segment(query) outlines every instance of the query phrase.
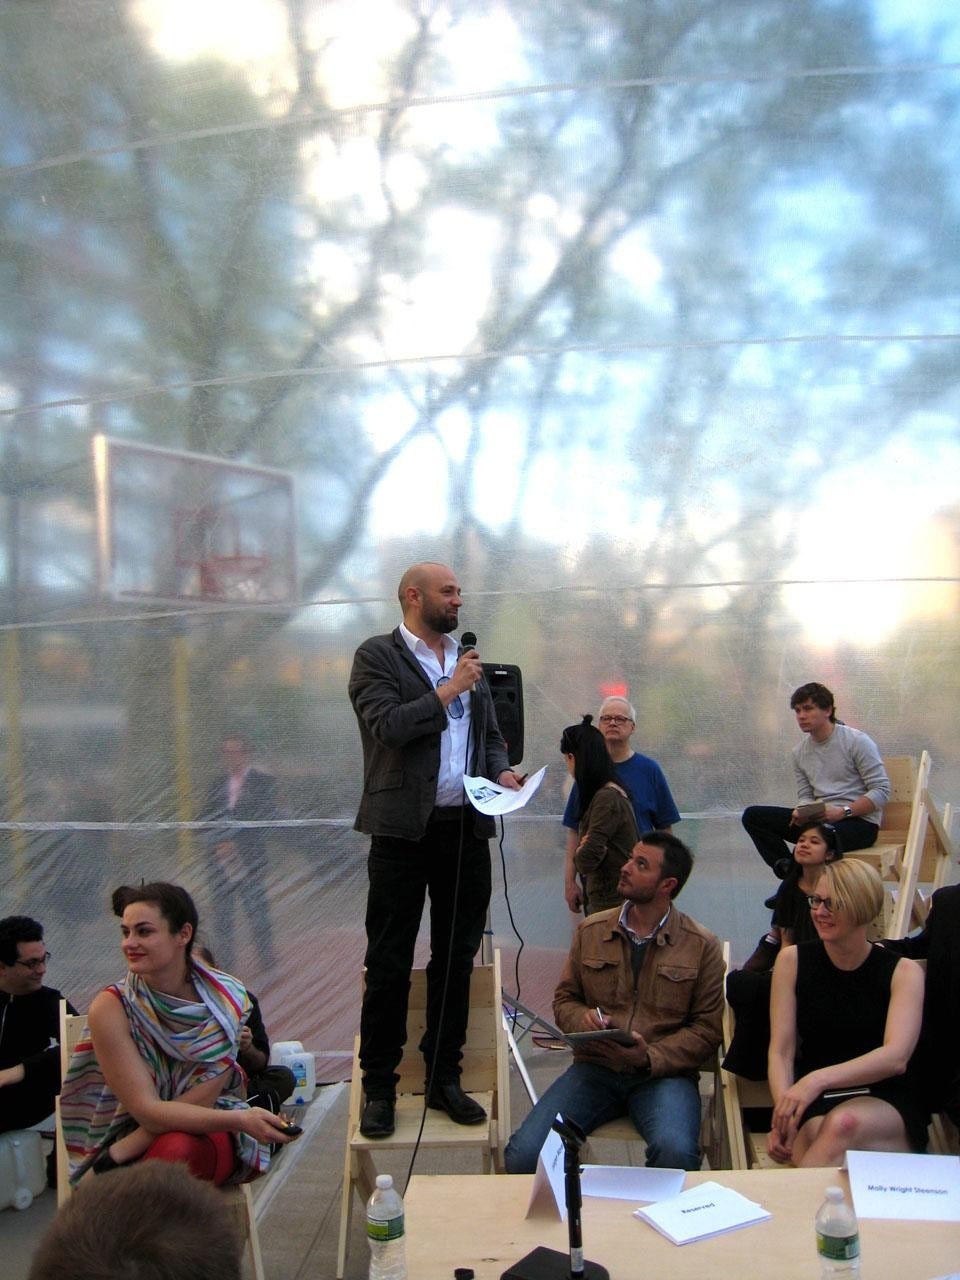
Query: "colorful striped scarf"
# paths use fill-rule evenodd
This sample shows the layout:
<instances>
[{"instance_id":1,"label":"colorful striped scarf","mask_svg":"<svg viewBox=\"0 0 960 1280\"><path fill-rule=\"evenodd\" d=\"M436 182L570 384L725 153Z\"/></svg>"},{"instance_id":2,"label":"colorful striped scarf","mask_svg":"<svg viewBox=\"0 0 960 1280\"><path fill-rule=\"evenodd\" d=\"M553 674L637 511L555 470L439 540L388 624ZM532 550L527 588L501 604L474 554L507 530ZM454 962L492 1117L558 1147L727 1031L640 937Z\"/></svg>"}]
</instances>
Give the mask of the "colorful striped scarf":
<instances>
[{"instance_id":1,"label":"colorful striped scarf","mask_svg":"<svg viewBox=\"0 0 960 1280\"><path fill-rule=\"evenodd\" d=\"M159 1099L172 1101L191 1088L224 1072L230 1073L214 1107L229 1110L249 1105L242 1098L246 1079L236 1060L239 1033L251 1007L246 990L236 978L192 961L192 980L201 1000L192 1003L152 990L141 977L128 973L123 982L105 988L121 1000L133 1040L150 1071ZM61 1123L71 1165L71 1181L75 1183L103 1150L138 1126L103 1078L87 1026L72 1055L60 1095ZM267 1170L270 1150L248 1134L233 1134L238 1163L238 1180Z\"/></svg>"}]
</instances>

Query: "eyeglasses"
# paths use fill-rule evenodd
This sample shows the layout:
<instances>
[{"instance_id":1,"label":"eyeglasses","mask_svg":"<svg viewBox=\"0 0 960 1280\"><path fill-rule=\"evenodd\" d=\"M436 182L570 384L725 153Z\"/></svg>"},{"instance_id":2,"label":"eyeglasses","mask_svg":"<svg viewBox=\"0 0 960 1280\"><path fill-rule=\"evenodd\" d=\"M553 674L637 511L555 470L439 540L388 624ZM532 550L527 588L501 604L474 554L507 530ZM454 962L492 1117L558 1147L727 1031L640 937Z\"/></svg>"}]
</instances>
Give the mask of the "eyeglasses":
<instances>
[{"instance_id":1,"label":"eyeglasses","mask_svg":"<svg viewBox=\"0 0 960 1280\"><path fill-rule=\"evenodd\" d=\"M33 959L18 959L14 961L15 964L20 965L34 972L38 971L45 966L51 957L51 953L45 952L42 957Z\"/></svg>"},{"instance_id":2,"label":"eyeglasses","mask_svg":"<svg viewBox=\"0 0 960 1280\"><path fill-rule=\"evenodd\" d=\"M613 715L601 715L598 723L617 726L634 723L629 717Z\"/></svg>"},{"instance_id":3,"label":"eyeglasses","mask_svg":"<svg viewBox=\"0 0 960 1280\"><path fill-rule=\"evenodd\" d=\"M455 699L447 706L447 711L451 718L455 719L459 719L463 717L465 709L461 698L458 694ZM451 678L450 676L441 676L436 683L436 688L439 688L449 683Z\"/></svg>"},{"instance_id":4,"label":"eyeglasses","mask_svg":"<svg viewBox=\"0 0 960 1280\"><path fill-rule=\"evenodd\" d=\"M806 896L810 909L814 910L822 906L829 912L833 913L834 909L833 900L829 897L822 897L816 894Z\"/></svg>"}]
</instances>

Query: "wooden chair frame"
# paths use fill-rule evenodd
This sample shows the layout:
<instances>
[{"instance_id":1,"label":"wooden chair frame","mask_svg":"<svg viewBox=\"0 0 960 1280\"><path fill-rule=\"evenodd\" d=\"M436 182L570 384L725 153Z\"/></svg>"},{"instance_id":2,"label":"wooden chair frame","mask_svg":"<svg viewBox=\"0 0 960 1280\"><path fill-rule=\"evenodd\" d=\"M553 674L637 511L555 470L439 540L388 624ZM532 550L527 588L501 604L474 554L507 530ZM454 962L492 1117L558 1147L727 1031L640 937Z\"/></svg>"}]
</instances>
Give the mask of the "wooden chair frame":
<instances>
[{"instance_id":1,"label":"wooden chair frame","mask_svg":"<svg viewBox=\"0 0 960 1280\"><path fill-rule=\"evenodd\" d=\"M474 1149L479 1153L484 1174L502 1170L502 1150L510 1131L508 1056L502 1010L500 951L495 949L490 964L473 967L467 1040L463 1050L461 1086L487 1110L487 1123L470 1126L457 1125L442 1111L424 1108L424 1063L418 1047L426 1022L426 970L417 968L411 973L406 1042L398 1074L395 1134L383 1139L369 1140L358 1131L363 1100L358 1036L355 1043L345 1151L337 1266L337 1279L342 1278L346 1264L354 1193L365 1203L374 1190L377 1173L376 1152L431 1148Z\"/></svg>"}]
</instances>

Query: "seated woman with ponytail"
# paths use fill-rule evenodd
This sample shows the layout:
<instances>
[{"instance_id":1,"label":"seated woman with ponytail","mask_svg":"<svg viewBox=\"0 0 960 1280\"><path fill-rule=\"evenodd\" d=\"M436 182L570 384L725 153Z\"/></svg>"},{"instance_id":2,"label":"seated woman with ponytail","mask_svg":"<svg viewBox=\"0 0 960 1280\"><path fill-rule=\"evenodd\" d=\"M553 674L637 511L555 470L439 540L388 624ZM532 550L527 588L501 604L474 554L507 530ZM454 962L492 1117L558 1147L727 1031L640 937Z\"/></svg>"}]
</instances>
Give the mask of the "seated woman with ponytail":
<instances>
[{"instance_id":1,"label":"seated woman with ponytail","mask_svg":"<svg viewBox=\"0 0 960 1280\"><path fill-rule=\"evenodd\" d=\"M89 1008L88 1025L74 1052L61 1092L61 1120L71 1164L71 1181L76 1182L89 1171L106 1172L142 1158L187 1162L191 1174L219 1185L252 1177L269 1167L269 1144L287 1141L282 1119L245 1102L245 1077L237 1062L239 1035L250 1008L249 997L238 979L193 960L192 949L198 926L197 910L189 894L179 886L157 881L137 888L122 887L113 893L113 913L121 918L122 949L129 969L123 980L100 991Z\"/></svg>"}]
</instances>

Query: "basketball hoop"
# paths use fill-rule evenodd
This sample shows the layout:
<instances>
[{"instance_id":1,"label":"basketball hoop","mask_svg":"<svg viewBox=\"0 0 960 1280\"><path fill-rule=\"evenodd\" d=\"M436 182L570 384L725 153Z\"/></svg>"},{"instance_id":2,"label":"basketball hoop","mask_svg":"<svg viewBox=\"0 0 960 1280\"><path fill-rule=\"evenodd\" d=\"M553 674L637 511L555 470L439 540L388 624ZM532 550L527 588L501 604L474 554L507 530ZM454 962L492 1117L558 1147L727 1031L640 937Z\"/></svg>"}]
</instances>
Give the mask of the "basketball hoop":
<instances>
[{"instance_id":1,"label":"basketball hoop","mask_svg":"<svg viewBox=\"0 0 960 1280\"><path fill-rule=\"evenodd\" d=\"M265 599L264 581L271 564L271 557L241 554L208 557L198 563L200 594L205 599L228 601L260 601Z\"/></svg>"}]
</instances>

